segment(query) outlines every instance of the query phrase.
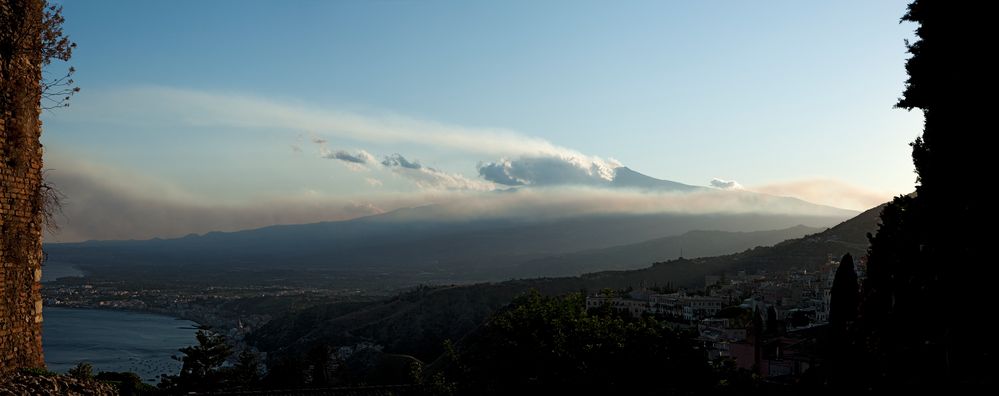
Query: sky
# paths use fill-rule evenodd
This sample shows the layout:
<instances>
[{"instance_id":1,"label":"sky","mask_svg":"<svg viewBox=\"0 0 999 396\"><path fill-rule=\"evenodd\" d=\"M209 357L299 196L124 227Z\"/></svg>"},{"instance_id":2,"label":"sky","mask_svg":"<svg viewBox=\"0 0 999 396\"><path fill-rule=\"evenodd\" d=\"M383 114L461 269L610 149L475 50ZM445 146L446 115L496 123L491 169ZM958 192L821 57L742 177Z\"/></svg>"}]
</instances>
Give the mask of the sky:
<instances>
[{"instance_id":1,"label":"sky","mask_svg":"<svg viewBox=\"0 0 999 396\"><path fill-rule=\"evenodd\" d=\"M72 64L80 91L69 107L43 114L46 175L66 196L61 231L48 236L50 241L143 238L288 223L345 219L410 206L474 197L511 187L593 186L613 179L616 167L625 166L649 176L695 185L787 196L859 211L915 189L908 144L921 132L922 114L892 108L904 86L905 39L912 39L912 24L899 24L905 1L775 2L573 1L170 1L63 1L66 32L78 45L69 64L50 65L53 75Z\"/></svg>"}]
</instances>

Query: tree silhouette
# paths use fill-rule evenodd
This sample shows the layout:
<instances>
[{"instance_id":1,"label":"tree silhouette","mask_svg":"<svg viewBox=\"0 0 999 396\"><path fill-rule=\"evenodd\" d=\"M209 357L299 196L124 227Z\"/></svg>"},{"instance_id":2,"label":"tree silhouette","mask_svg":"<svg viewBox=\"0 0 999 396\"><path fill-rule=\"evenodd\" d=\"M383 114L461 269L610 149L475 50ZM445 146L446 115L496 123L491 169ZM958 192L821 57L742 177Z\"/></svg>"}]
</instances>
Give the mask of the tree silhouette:
<instances>
[{"instance_id":1,"label":"tree silhouette","mask_svg":"<svg viewBox=\"0 0 999 396\"><path fill-rule=\"evenodd\" d=\"M201 328L196 334L198 345L178 349L184 356L175 358L183 363L180 375L164 377L159 387L169 390L184 392L210 392L219 390L223 387L226 374L222 367L226 360L232 353L231 347L226 342L223 336Z\"/></svg>"},{"instance_id":2,"label":"tree silhouette","mask_svg":"<svg viewBox=\"0 0 999 396\"><path fill-rule=\"evenodd\" d=\"M843 256L835 274L831 292L831 296L829 320L830 324L835 331L845 331L848 324L856 319L859 296L859 292L857 276L852 256L848 253Z\"/></svg>"},{"instance_id":3,"label":"tree silhouette","mask_svg":"<svg viewBox=\"0 0 999 396\"><path fill-rule=\"evenodd\" d=\"M991 12L977 6L941 1L914 0L902 20L918 23L916 42L907 45L911 58L905 63L909 78L898 108L922 110L925 117L923 134L911 144L918 185L915 194L897 197L884 209L877 234L870 237L868 272L858 325L869 354L861 359L871 364L866 370L875 386L899 383L977 383L994 381L996 349L986 328L957 320L979 317L990 298L991 283L995 281L996 269L985 255L987 233L972 231L981 225L991 226L991 211L985 206L991 197L970 189L989 176L983 163L993 146L981 142L985 127L993 123L990 100L982 100L981 94L994 92L994 73L985 48L994 48Z\"/></svg>"}]
</instances>

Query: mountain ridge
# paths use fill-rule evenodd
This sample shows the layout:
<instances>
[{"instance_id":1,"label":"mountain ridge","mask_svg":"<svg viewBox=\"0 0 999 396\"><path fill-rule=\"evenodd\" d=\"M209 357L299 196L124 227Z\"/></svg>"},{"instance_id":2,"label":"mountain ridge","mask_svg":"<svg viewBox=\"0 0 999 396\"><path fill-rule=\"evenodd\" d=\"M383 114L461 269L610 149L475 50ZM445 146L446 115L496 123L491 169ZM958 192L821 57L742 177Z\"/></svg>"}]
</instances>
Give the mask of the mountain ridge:
<instances>
[{"instance_id":1,"label":"mountain ridge","mask_svg":"<svg viewBox=\"0 0 999 396\"><path fill-rule=\"evenodd\" d=\"M866 233L876 230L883 204L823 231L778 243L772 246L751 248L739 253L695 259L678 259L655 263L643 269L619 271L604 271L569 277L526 279L458 286L422 287L379 302L348 308L336 303L313 307L275 319L251 334L246 340L273 356L296 355L316 342L346 345L358 342L373 342L385 347L385 352L410 354L428 362L440 356L444 340L459 340L479 325L493 312L509 303L515 297L533 288L546 295L556 295L583 290L593 290L670 284L691 289L703 288L704 276L742 271L781 271L792 267L817 268L829 260L849 252L858 258L866 252Z\"/></svg>"}]
</instances>

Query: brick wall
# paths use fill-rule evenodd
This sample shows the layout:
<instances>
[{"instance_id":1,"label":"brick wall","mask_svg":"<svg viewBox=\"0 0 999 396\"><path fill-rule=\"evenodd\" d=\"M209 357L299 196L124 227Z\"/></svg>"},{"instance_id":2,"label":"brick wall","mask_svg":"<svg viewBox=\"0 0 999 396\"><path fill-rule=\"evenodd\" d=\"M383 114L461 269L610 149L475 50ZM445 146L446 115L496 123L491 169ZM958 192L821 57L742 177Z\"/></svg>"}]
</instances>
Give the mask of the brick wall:
<instances>
[{"instance_id":1,"label":"brick wall","mask_svg":"<svg viewBox=\"0 0 999 396\"><path fill-rule=\"evenodd\" d=\"M0 289L0 374L22 367L44 367L41 340L42 304L40 295L42 211L43 200L41 194L42 149L39 139L41 128L39 113L41 59L38 23L41 19L43 2L39 0L0 0L0 23L13 28L0 33ZM14 40L11 31L20 33Z\"/></svg>"}]
</instances>

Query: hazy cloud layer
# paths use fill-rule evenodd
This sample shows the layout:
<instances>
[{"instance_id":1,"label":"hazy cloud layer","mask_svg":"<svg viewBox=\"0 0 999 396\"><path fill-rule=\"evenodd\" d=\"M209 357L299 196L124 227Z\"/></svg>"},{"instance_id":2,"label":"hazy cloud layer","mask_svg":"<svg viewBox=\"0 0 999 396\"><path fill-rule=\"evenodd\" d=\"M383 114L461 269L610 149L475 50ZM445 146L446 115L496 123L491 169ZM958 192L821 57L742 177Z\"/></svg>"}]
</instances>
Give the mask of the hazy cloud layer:
<instances>
[{"instance_id":1,"label":"hazy cloud layer","mask_svg":"<svg viewBox=\"0 0 999 396\"><path fill-rule=\"evenodd\" d=\"M78 163L49 173L48 179L68 196L63 215L58 218L62 228L57 234L48 236L46 241L74 241L90 239L145 239L155 237L177 237L192 233L215 231L230 231L279 224L292 224L347 219L380 213L400 208L436 204L436 210L429 212L433 219L510 218L536 219L607 213L771 213L824 215L846 217L851 213L829 208L818 207L799 202L788 203L786 199L740 191L708 190L692 193L644 193L636 191L586 187L535 187L504 191L478 191L466 183L481 182L465 180L425 166L415 169L398 166L392 168L401 175L418 180L430 187L420 192L373 194L364 198L329 196L314 194L289 194L288 198L255 200L235 203L218 203L142 176L86 163ZM381 180L371 179L367 183L378 184Z\"/></svg>"},{"instance_id":2,"label":"hazy cloud layer","mask_svg":"<svg viewBox=\"0 0 999 396\"><path fill-rule=\"evenodd\" d=\"M835 179L812 179L769 184L746 188L750 190L772 195L796 197L814 203L855 210L866 210L891 200L893 194L864 188Z\"/></svg>"},{"instance_id":3,"label":"hazy cloud layer","mask_svg":"<svg viewBox=\"0 0 999 396\"><path fill-rule=\"evenodd\" d=\"M324 144L332 137L379 144L412 144L469 153L485 154L491 157L557 155L572 157L587 157L577 151L554 144L544 139L527 136L511 130L499 128L473 128L418 119L390 113L367 114L319 107L313 104L290 101L280 101L252 95L204 91L154 86L146 86L92 93L81 114L92 119L121 124L148 125L152 123L171 125L219 126L269 130L294 130L311 134L313 143Z\"/></svg>"},{"instance_id":4,"label":"hazy cloud layer","mask_svg":"<svg viewBox=\"0 0 999 396\"><path fill-rule=\"evenodd\" d=\"M91 239L146 239L156 237L177 237L192 233L202 233L215 230L230 231L279 224L292 224L331 220L340 220L381 213L383 203L391 208L419 204L421 200L397 200L383 199L376 203L365 199L326 197L303 193L281 199L266 199L244 203L221 203L187 193L173 186L137 175L87 163L80 163L47 172L47 181L56 186L65 196L62 214L55 216L60 228L57 232L46 236L46 241L75 241Z\"/></svg>"},{"instance_id":5,"label":"hazy cloud layer","mask_svg":"<svg viewBox=\"0 0 999 396\"><path fill-rule=\"evenodd\" d=\"M614 179L614 168L621 165L617 163L583 156L548 155L550 156L524 156L514 159L502 159L496 162L481 163L478 167L479 175L485 179L495 183L509 186L530 185L540 186L573 185L590 186L605 185Z\"/></svg>"}]
</instances>

